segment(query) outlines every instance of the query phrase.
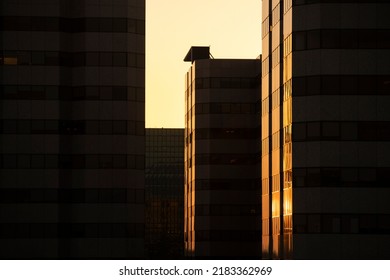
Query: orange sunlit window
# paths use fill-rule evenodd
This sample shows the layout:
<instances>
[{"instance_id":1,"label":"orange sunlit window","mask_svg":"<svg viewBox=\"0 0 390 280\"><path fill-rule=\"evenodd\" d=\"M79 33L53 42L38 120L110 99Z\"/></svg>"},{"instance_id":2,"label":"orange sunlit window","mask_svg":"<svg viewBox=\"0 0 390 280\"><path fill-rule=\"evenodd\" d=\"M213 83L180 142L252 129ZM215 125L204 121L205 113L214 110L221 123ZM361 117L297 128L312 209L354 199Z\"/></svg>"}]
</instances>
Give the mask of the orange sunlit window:
<instances>
[{"instance_id":1,"label":"orange sunlit window","mask_svg":"<svg viewBox=\"0 0 390 280\"><path fill-rule=\"evenodd\" d=\"M4 57L4 65L17 65L18 61L17 57Z\"/></svg>"}]
</instances>

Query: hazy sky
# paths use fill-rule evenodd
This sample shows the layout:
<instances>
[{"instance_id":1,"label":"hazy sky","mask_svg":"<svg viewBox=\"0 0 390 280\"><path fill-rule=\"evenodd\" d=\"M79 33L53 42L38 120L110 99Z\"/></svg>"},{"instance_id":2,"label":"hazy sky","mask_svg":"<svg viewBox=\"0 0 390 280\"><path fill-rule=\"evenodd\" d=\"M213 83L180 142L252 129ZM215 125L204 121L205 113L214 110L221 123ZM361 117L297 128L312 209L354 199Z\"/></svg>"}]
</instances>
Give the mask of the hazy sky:
<instances>
[{"instance_id":1,"label":"hazy sky","mask_svg":"<svg viewBox=\"0 0 390 280\"><path fill-rule=\"evenodd\" d=\"M190 62L183 62L184 57L191 46L210 46L210 51L214 58L256 58L261 52L261 0L146 0L146 128L175 128L184 127L184 77L190 66Z\"/></svg>"}]
</instances>

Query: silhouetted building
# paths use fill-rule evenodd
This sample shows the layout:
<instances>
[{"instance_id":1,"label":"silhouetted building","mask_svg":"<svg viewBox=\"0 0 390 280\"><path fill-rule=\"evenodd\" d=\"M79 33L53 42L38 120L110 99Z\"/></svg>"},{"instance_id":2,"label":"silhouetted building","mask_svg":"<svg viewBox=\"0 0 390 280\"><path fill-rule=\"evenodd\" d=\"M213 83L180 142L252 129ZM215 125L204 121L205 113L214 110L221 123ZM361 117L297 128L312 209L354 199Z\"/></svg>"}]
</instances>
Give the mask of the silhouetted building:
<instances>
[{"instance_id":1,"label":"silhouetted building","mask_svg":"<svg viewBox=\"0 0 390 280\"><path fill-rule=\"evenodd\" d=\"M65 0L49 1L24 1L2 0L0 6L0 84L1 106L0 147L1 159L0 184L0 259L131 259L144 257L144 133L145 0L104 1Z\"/></svg>"},{"instance_id":2,"label":"silhouetted building","mask_svg":"<svg viewBox=\"0 0 390 280\"><path fill-rule=\"evenodd\" d=\"M184 178L184 129L158 129L146 128L146 164L145 174L146 178L145 185L145 227L146 231L145 240L147 252L147 257L153 259L182 259L184 241L183 234L184 190L183 186Z\"/></svg>"},{"instance_id":3,"label":"silhouetted building","mask_svg":"<svg viewBox=\"0 0 390 280\"><path fill-rule=\"evenodd\" d=\"M390 5L387 1L276 1L262 0L262 23L262 205L263 258L326 259L388 259L390 255L390 212L388 175L390 171L390 23L389 17Z\"/></svg>"},{"instance_id":4,"label":"silhouetted building","mask_svg":"<svg viewBox=\"0 0 390 280\"><path fill-rule=\"evenodd\" d=\"M213 258L261 258L261 252L261 218L259 172L259 128L260 116L259 109L260 59L209 59L209 47L192 47L184 60L191 61L192 65L186 76L185 109L185 219L184 231L185 241L185 253L187 257L204 259Z\"/></svg>"}]
</instances>

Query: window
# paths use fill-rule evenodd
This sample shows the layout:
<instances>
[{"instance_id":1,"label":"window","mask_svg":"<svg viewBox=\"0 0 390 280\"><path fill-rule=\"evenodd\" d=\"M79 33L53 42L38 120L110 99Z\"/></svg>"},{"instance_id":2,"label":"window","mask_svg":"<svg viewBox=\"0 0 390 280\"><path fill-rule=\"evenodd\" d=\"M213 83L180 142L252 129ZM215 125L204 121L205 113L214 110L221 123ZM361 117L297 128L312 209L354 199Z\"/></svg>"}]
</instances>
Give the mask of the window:
<instances>
[{"instance_id":1,"label":"window","mask_svg":"<svg viewBox=\"0 0 390 280\"><path fill-rule=\"evenodd\" d=\"M126 66L127 64L127 54L125 53L113 53L113 66Z\"/></svg>"}]
</instances>

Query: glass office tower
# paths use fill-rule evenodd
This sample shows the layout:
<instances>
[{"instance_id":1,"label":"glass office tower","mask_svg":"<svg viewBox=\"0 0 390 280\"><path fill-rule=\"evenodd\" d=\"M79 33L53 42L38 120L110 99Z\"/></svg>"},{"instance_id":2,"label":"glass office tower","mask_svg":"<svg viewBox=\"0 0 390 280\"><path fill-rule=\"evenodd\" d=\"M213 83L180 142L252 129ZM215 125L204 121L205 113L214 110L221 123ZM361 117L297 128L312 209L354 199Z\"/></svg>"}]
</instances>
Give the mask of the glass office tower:
<instances>
[{"instance_id":1,"label":"glass office tower","mask_svg":"<svg viewBox=\"0 0 390 280\"><path fill-rule=\"evenodd\" d=\"M146 128L146 135L145 196L145 242L148 258L153 259L182 259L184 242L183 235L184 190L183 186L184 178L184 129L163 128L159 129L155 128Z\"/></svg>"},{"instance_id":2,"label":"glass office tower","mask_svg":"<svg viewBox=\"0 0 390 280\"><path fill-rule=\"evenodd\" d=\"M390 169L390 114L388 109L390 105L390 40L390 23L389 19L390 5L387 1L354 1L262 0L262 200L263 258L326 259L388 259L390 255L390 207L387 201L390 194L386 177Z\"/></svg>"},{"instance_id":3,"label":"glass office tower","mask_svg":"<svg viewBox=\"0 0 390 280\"><path fill-rule=\"evenodd\" d=\"M144 136L145 0L102 1L70 0L48 0L44 1L26 0L2 0L0 6L0 75L1 105L0 118L1 122L0 147L1 158L0 187L0 259L123 259L144 258Z\"/></svg>"}]
</instances>

